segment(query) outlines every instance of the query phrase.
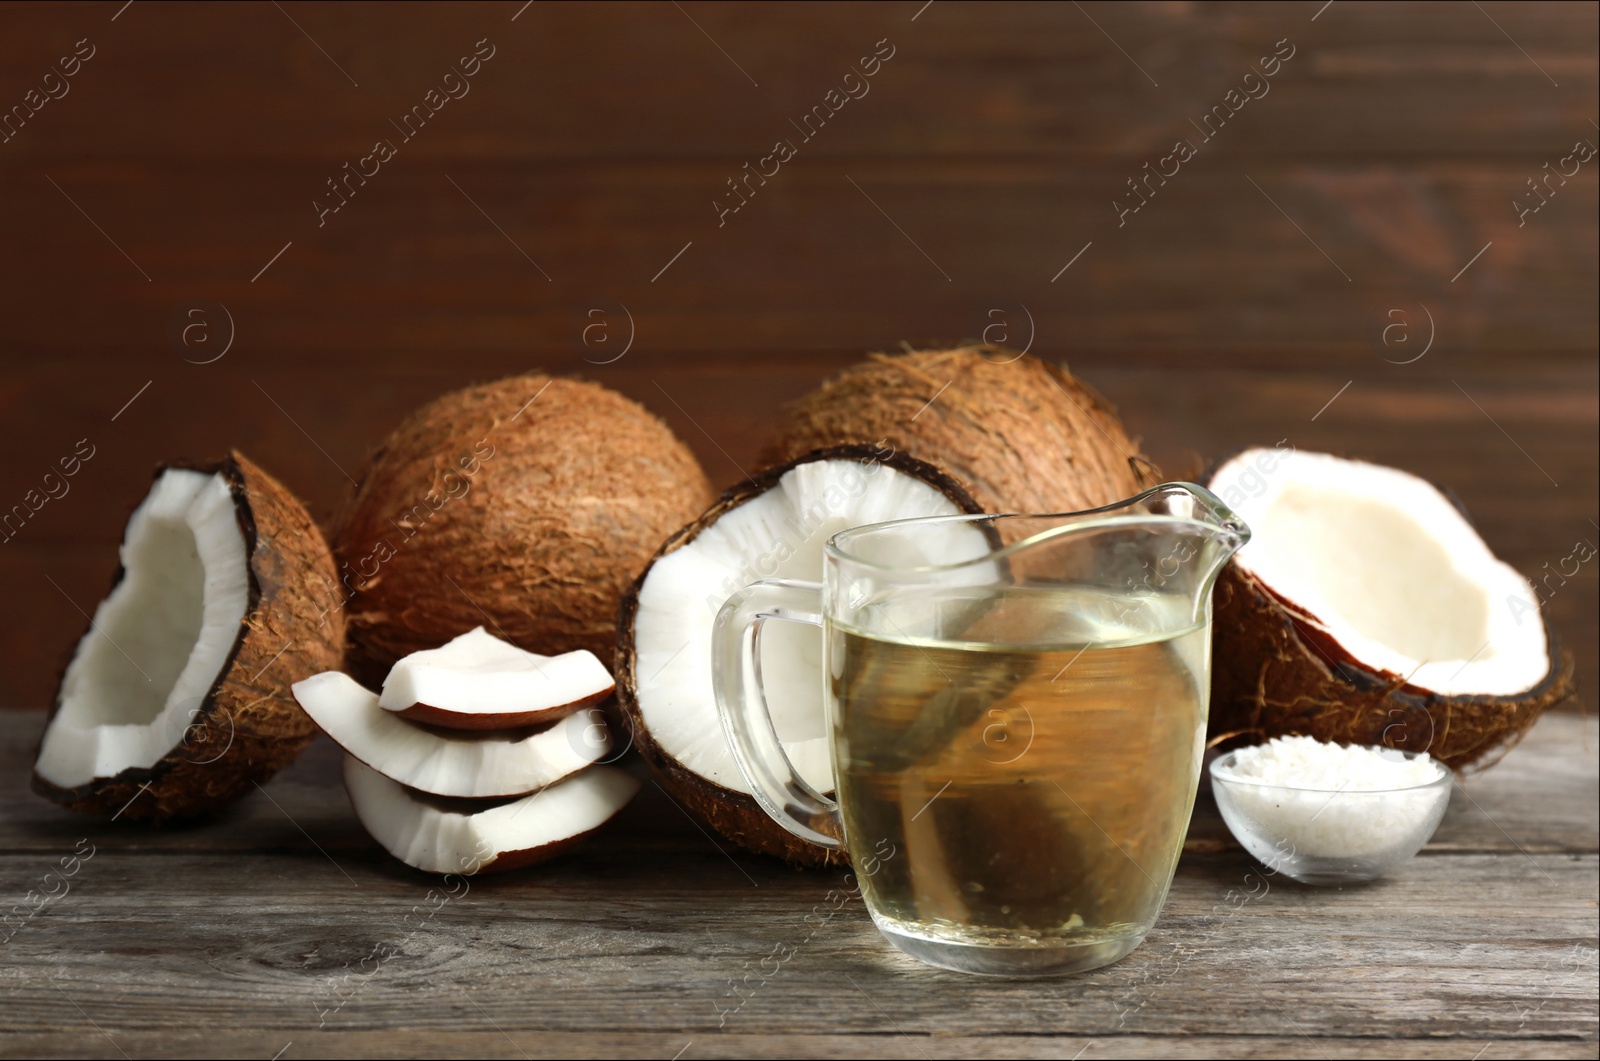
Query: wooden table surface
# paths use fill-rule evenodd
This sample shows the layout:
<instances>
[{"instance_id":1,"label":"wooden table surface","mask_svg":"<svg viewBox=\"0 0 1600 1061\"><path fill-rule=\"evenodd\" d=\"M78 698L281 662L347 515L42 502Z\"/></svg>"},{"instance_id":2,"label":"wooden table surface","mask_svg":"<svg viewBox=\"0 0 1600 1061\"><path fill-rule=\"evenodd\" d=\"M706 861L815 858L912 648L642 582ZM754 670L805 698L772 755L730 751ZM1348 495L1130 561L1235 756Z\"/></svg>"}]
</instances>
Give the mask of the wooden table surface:
<instances>
[{"instance_id":1,"label":"wooden table surface","mask_svg":"<svg viewBox=\"0 0 1600 1061\"><path fill-rule=\"evenodd\" d=\"M1250 867L1203 800L1165 917L1148 944L1120 965L1071 981L1031 983L967 980L898 959L851 905L719 1026L730 992L838 881L716 848L652 787L607 839L543 870L474 885L412 934L399 919L435 885L384 858L354 824L323 745L216 825L149 833L71 819L25 791L25 771L62 658L109 581L123 524L158 461L240 448L327 517L368 451L406 412L447 389L531 368L581 373L643 402L686 440L719 486L751 470L777 408L871 349L994 338L1065 363L1106 394L1174 477L1241 446L1287 442L1396 464L1453 488L1496 553L1535 579L1600 538L1598 159L1571 166L1576 142L1598 143L1600 7L1581 3L723 4L178 4L113 2L0 6L0 308L0 519L83 440L95 450L69 489L0 531L0 899L16 901L82 837L97 846L72 888L0 947L0 1050L9 1055L906 1055L1596 1056L1596 702L1600 564L1552 578L1545 611L1577 658L1580 694L1498 767L1468 785L1432 846L1391 882L1337 893L1280 883L1240 904ZM409 140L394 126L479 45L491 58ZM876 50L891 58L809 139L794 125ZM326 184L382 137L399 150L334 213ZM1292 57L1210 138L1196 124L1275 52ZM799 149L736 213L727 184L782 137ZM1198 149L1135 213L1130 188L1182 138ZM337 988L328 981L387 943L400 953Z\"/></svg>"},{"instance_id":2,"label":"wooden table surface","mask_svg":"<svg viewBox=\"0 0 1600 1061\"><path fill-rule=\"evenodd\" d=\"M219 823L182 830L127 830L74 818L26 793L24 778L42 716L30 712L0 753L0 878L9 904L72 851L93 851L61 894L0 946L0 1053L5 1056L918 1057L1594 1057L1596 1048L1597 724L1569 714L1548 716L1500 766L1460 786L1433 841L1390 879L1347 889L1316 889L1259 873L1202 793L1164 913L1147 942L1121 963L1076 977L1036 980L981 979L928 968L892 950L855 900L828 919L801 920L842 885L842 873L804 872L714 843L652 784L610 829L571 855L530 871L474 881L452 900L439 880L397 864L361 832L338 781L337 750L326 740ZM783 943L795 949L789 962L761 964Z\"/></svg>"}]
</instances>

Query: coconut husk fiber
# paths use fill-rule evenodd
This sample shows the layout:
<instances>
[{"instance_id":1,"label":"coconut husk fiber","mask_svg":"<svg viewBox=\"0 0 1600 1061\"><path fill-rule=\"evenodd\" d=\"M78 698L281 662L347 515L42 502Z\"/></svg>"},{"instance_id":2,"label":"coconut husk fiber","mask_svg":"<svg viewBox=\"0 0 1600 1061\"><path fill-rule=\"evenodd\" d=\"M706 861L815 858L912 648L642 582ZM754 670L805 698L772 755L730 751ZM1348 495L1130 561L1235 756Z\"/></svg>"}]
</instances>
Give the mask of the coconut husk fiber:
<instances>
[{"instance_id":1,"label":"coconut husk fiber","mask_svg":"<svg viewBox=\"0 0 1600 1061\"><path fill-rule=\"evenodd\" d=\"M617 609L623 593L664 539L706 506L714 495L695 457L664 423L639 404L596 383L534 372L456 391L434 400L405 419L371 456L335 521L333 543L347 600L351 673L368 686L380 685L393 661L411 652L435 647L477 626L527 650L547 655L585 648L608 660L613 650Z\"/></svg>"},{"instance_id":2,"label":"coconut husk fiber","mask_svg":"<svg viewBox=\"0 0 1600 1061\"><path fill-rule=\"evenodd\" d=\"M1143 454L1109 402L1081 380L1046 361L998 346L982 345L896 354L874 353L785 408L762 457L775 464L821 447L845 444L884 444L949 472L987 511L1041 514L1081 511L1121 501L1160 481L1160 472Z\"/></svg>"},{"instance_id":3,"label":"coconut husk fiber","mask_svg":"<svg viewBox=\"0 0 1600 1061\"><path fill-rule=\"evenodd\" d=\"M1553 628L1545 627L1551 668L1544 679L1525 693L1514 696L1443 695L1407 684L1403 675L1372 672L1314 626L1314 620L1277 596L1253 575L1231 564L1222 574L1214 591L1214 638L1210 726L1213 742L1239 737L1258 742L1285 735L1307 735L1323 741L1389 747L1402 751L1426 752L1455 769L1488 767L1519 741L1544 711L1572 696L1576 688L1573 657L1561 648Z\"/></svg>"}]
</instances>

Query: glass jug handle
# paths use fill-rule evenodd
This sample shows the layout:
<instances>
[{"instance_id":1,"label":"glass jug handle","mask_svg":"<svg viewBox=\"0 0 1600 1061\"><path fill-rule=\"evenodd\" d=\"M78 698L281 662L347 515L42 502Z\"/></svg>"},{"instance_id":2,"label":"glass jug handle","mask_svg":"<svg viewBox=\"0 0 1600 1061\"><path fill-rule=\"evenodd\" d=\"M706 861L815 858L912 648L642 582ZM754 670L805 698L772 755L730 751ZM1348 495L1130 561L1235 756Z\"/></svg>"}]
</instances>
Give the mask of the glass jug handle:
<instances>
[{"instance_id":1,"label":"glass jug handle","mask_svg":"<svg viewBox=\"0 0 1600 1061\"><path fill-rule=\"evenodd\" d=\"M713 629L713 687L721 724L735 758L759 805L777 822L801 838L833 851L842 847L837 804L813 788L797 772L779 740L761 683L761 634L765 623L772 619L822 626L820 583L785 579L757 581L734 593L719 610Z\"/></svg>"}]
</instances>

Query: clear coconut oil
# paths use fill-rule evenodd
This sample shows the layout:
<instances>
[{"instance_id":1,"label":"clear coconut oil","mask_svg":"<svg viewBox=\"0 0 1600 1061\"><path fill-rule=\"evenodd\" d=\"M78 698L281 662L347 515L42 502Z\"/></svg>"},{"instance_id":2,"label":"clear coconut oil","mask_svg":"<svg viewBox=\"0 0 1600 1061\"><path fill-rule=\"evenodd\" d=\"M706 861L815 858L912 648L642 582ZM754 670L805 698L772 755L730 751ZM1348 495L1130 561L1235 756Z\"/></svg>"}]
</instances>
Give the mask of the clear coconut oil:
<instances>
[{"instance_id":1,"label":"clear coconut oil","mask_svg":"<svg viewBox=\"0 0 1600 1061\"><path fill-rule=\"evenodd\" d=\"M872 630L830 625L831 723L835 730L835 767L848 847L880 854L869 872L857 871L883 930L941 943L1058 949L1059 961L1041 955L1040 968L1072 966L1067 950L1081 948L1086 968L1136 947L1159 913L1181 846L1192 806L1206 720L1209 626L1193 620L1189 597L985 588L920 596L904 592L866 611Z\"/></svg>"}]
</instances>

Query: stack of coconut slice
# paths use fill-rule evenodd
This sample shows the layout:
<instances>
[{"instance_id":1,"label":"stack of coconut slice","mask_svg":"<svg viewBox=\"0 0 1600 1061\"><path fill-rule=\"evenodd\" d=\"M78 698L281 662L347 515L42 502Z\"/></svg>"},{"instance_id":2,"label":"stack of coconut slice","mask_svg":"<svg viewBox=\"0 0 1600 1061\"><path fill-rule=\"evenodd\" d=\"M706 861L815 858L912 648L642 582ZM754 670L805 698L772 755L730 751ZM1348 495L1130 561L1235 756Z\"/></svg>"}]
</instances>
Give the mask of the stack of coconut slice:
<instances>
[{"instance_id":1,"label":"stack of coconut slice","mask_svg":"<svg viewBox=\"0 0 1600 1061\"><path fill-rule=\"evenodd\" d=\"M615 689L611 675L593 654L584 650L548 657L525 651L491 635L479 627L438 648L412 653L396 662L377 695L337 670L318 674L293 685L294 695L309 717L345 750L344 780L356 813L366 830L395 857L420 870L445 873L501 872L549 859L602 826L630 801L640 786L634 776L604 763L613 758L610 735L598 706Z\"/></svg>"}]
</instances>

